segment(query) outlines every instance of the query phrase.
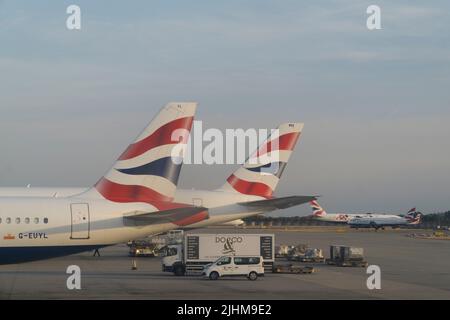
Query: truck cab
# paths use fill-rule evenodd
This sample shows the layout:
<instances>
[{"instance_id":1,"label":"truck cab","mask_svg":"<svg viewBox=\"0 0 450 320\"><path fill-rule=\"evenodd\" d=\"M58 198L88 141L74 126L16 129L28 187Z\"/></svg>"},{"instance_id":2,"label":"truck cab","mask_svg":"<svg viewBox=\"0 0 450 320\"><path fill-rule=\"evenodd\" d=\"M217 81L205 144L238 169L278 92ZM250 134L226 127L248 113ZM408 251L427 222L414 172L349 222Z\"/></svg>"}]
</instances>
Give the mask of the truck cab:
<instances>
[{"instance_id":1,"label":"truck cab","mask_svg":"<svg viewBox=\"0 0 450 320\"><path fill-rule=\"evenodd\" d=\"M205 266L203 274L207 277L212 280L216 280L220 277L237 276L246 276L250 280L254 281L260 276L264 276L263 258L260 256L223 256L217 260L213 263Z\"/></svg>"},{"instance_id":2,"label":"truck cab","mask_svg":"<svg viewBox=\"0 0 450 320\"><path fill-rule=\"evenodd\" d=\"M180 276L185 274L185 267L183 261L183 244L177 244L175 245L168 245L167 248L165 257L162 260L162 272L173 272L175 275Z\"/></svg>"}]
</instances>

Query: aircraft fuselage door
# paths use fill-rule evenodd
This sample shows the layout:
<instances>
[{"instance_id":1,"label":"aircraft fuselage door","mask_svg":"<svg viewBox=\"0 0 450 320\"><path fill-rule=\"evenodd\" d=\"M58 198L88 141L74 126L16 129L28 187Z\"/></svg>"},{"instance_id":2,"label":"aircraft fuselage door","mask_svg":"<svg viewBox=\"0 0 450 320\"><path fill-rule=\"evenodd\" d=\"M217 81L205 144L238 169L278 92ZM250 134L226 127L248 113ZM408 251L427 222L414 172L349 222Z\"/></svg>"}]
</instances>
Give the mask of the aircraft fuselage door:
<instances>
[{"instance_id":1,"label":"aircraft fuselage door","mask_svg":"<svg viewBox=\"0 0 450 320\"><path fill-rule=\"evenodd\" d=\"M74 203L70 205L71 209L71 239L89 239L90 233L90 222L89 205L86 203Z\"/></svg>"}]
</instances>

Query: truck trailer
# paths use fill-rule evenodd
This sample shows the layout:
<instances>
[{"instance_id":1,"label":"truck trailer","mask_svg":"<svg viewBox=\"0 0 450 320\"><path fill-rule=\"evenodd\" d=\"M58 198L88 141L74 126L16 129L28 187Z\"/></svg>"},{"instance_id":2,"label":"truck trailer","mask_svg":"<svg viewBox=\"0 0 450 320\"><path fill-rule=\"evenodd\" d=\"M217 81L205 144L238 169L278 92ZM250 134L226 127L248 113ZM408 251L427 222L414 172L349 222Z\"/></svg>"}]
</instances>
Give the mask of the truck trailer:
<instances>
[{"instance_id":1,"label":"truck trailer","mask_svg":"<svg viewBox=\"0 0 450 320\"><path fill-rule=\"evenodd\" d=\"M266 270L271 271L275 260L274 251L274 245L275 243L274 234L186 234L182 244L168 245L167 254L162 260L162 270L165 272L172 272L178 276L189 274L201 274L205 266L212 263L223 256L259 256L263 257L263 265Z\"/></svg>"}]
</instances>

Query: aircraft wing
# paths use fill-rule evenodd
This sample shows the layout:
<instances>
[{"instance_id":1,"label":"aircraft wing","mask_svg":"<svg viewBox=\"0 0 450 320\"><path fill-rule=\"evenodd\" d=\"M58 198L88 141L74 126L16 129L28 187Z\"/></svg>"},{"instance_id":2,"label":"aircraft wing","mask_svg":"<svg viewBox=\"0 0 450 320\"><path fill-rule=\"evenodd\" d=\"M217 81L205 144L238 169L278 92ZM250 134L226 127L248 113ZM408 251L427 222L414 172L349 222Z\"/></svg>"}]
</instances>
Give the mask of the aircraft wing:
<instances>
[{"instance_id":1,"label":"aircraft wing","mask_svg":"<svg viewBox=\"0 0 450 320\"><path fill-rule=\"evenodd\" d=\"M208 209L204 207L184 207L180 208L177 208L154 212L149 212L135 211L124 215L124 220L135 224L144 225L148 225L166 223L173 223L181 226L186 225L208 219L209 216Z\"/></svg>"},{"instance_id":2,"label":"aircraft wing","mask_svg":"<svg viewBox=\"0 0 450 320\"><path fill-rule=\"evenodd\" d=\"M275 198L266 200L261 200L249 202L245 202L239 203L239 205L251 208L262 209L266 211L280 209L284 209L298 205L306 203L313 200L317 200L317 196L290 196L286 197Z\"/></svg>"}]
</instances>

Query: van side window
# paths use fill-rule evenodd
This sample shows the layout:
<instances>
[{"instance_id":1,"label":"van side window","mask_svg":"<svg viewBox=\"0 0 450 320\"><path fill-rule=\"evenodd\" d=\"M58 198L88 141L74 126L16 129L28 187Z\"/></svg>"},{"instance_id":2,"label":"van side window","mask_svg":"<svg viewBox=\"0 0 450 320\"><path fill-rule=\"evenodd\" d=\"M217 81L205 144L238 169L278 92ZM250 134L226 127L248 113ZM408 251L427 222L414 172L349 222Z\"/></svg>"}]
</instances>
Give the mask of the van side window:
<instances>
[{"instance_id":1,"label":"van side window","mask_svg":"<svg viewBox=\"0 0 450 320\"><path fill-rule=\"evenodd\" d=\"M259 264L260 262L260 258L256 257L235 257L234 259L234 263L237 265L252 265Z\"/></svg>"},{"instance_id":2,"label":"van side window","mask_svg":"<svg viewBox=\"0 0 450 320\"><path fill-rule=\"evenodd\" d=\"M249 260L248 264L259 264L260 262L260 258L258 257L250 257Z\"/></svg>"},{"instance_id":3,"label":"van side window","mask_svg":"<svg viewBox=\"0 0 450 320\"><path fill-rule=\"evenodd\" d=\"M226 265L231 263L231 257L224 257L220 259L217 263L217 265Z\"/></svg>"}]
</instances>

